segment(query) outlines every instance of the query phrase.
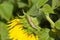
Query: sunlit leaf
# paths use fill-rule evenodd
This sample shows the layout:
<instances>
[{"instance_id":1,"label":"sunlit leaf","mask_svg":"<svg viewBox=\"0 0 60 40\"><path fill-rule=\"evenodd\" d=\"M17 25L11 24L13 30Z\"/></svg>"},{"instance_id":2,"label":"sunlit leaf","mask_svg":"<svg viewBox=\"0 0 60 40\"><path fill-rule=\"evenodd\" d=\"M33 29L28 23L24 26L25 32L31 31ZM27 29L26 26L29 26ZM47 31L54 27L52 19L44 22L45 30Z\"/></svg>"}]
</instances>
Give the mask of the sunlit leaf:
<instances>
[{"instance_id":1,"label":"sunlit leaf","mask_svg":"<svg viewBox=\"0 0 60 40\"><path fill-rule=\"evenodd\" d=\"M36 25L40 24L39 23L36 17L31 17L33 22L34 22L35 26ZM36 23L37 24L35 24L35 23Z\"/></svg>"},{"instance_id":2,"label":"sunlit leaf","mask_svg":"<svg viewBox=\"0 0 60 40\"><path fill-rule=\"evenodd\" d=\"M2 17L3 18L7 20L9 20L12 15L13 7L13 5L12 4L7 2L2 2L4 3L0 4L0 14Z\"/></svg>"},{"instance_id":3,"label":"sunlit leaf","mask_svg":"<svg viewBox=\"0 0 60 40\"><path fill-rule=\"evenodd\" d=\"M56 21L55 24L56 29L60 30L60 19Z\"/></svg>"},{"instance_id":4,"label":"sunlit leaf","mask_svg":"<svg viewBox=\"0 0 60 40\"><path fill-rule=\"evenodd\" d=\"M45 4L42 9L43 12L46 13L54 13L54 12L51 6L47 4Z\"/></svg>"},{"instance_id":5,"label":"sunlit leaf","mask_svg":"<svg viewBox=\"0 0 60 40\"><path fill-rule=\"evenodd\" d=\"M52 8L54 9L60 6L60 0L52 0Z\"/></svg>"},{"instance_id":6,"label":"sunlit leaf","mask_svg":"<svg viewBox=\"0 0 60 40\"><path fill-rule=\"evenodd\" d=\"M39 10L39 8L45 4L48 0L37 0L36 2L30 9L27 13L27 14L32 15L34 15L37 9L38 12ZM38 14L37 12L36 14Z\"/></svg>"}]
</instances>

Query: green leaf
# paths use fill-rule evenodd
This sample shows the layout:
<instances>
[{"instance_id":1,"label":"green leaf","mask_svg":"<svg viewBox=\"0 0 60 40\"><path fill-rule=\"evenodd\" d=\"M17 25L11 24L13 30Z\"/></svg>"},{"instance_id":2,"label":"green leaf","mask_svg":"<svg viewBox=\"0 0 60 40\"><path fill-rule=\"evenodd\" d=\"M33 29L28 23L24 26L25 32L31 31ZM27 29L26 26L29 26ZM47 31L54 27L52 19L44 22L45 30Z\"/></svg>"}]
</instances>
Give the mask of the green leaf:
<instances>
[{"instance_id":1,"label":"green leaf","mask_svg":"<svg viewBox=\"0 0 60 40\"><path fill-rule=\"evenodd\" d=\"M31 0L33 4L37 3L35 2L39 0Z\"/></svg>"},{"instance_id":2,"label":"green leaf","mask_svg":"<svg viewBox=\"0 0 60 40\"><path fill-rule=\"evenodd\" d=\"M52 0L52 8L55 9L60 6L60 0Z\"/></svg>"},{"instance_id":3,"label":"green leaf","mask_svg":"<svg viewBox=\"0 0 60 40\"><path fill-rule=\"evenodd\" d=\"M0 0L0 4L2 1L3 0Z\"/></svg>"},{"instance_id":4,"label":"green leaf","mask_svg":"<svg viewBox=\"0 0 60 40\"><path fill-rule=\"evenodd\" d=\"M38 37L39 35L39 40L54 40L54 38L50 37L49 32L51 31L49 29L45 28L46 29L42 29L39 34Z\"/></svg>"},{"instance_id":5,"label":"green leaf","mask_svg":"<svg viewBox=\"0 0 60 40\"><path fill-rule=\"evenodd\" d=\"M4 23L0 21L0 28L1 40L8 40L8 34L7 25Z\"/></svg>"},{"instance_id":6,"label":"green leaf","mask_svg":"<svg viewBox=\"0 0 60 40\"><path fill-rule=\"evenodd\" d=\"M21 8L29 6L28 5L22 2L18 2L18 7Z\"/></svg>"},{"instance_id":7,"label":"green leaf","mask_svg":"<svg viewBox=\"0 0 60 40\"><path fill-rule=\"evenodd\" d=\"M38 25L38 21L36 17L31 17L32 20L35 25Z\"/></svg>"},{"instance_id":8,"label":"green leaf","mask_svg":"<svg viewBox=\"0 0 60 40\"><path fill-rule=\"evenodd\" d=\"M48 0L37 0L36 2L30 9L27 13L28 14L33 16L35 13L37 14L39 14L35 12L37 11L36 10L39 12L39 8L45 4Z\"/></svg>"},{"instance_id":9,"label":"green leaf","mask_svg":"<svg viewBox=\"0 0 60 40\"><path fill-rule=\"evenodd\" d=\"M46 13L54 13L54 12L51 6L47 4L45 4L42 9L43 12Z\"/></svg>"},{"instance_id":10,"label":"green leaf","mask_svg":"<svg viewBox=\"0 0 60 40\"><path fill-rule=\"evenodd\" d=\"M20 0L6 0L11 3L16 3L22 1Z\"/></svg>"},{"instance_id":11,"label":"green leaf","mask_svg":"<svg viewBox=\"0 0 60 40\"><path fill-rule=\"evenodd\" d=\"M56 21L55 24L56 29L60 30L60 19Z\"/></svg>"},{"instance_id":12,"label":"green leaf","mask_svg":"<svg viewBox=\"0 0 60 40\"><path fill-rule=\"evenodd\" d=\"M7 2L2 2L4 3L0 4L0 13L1 17L7 19L5 20L9 20L12 15L13 7L13 5L12 4Z\"/></svg>"}]
</instances>

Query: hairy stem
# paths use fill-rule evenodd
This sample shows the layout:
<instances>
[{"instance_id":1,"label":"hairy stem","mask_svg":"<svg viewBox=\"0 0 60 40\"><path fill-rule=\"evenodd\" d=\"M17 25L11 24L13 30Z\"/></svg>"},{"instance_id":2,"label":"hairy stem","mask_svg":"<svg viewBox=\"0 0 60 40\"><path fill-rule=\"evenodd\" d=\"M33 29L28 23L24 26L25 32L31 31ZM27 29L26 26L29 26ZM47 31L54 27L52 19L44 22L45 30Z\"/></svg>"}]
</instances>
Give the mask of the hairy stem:
<instances>
[{"instance_id":1,"label":"hairy stem","mask_svg":"<svg viewBox=\"0 0 60 40\"><path fill-rule=\"evenodd\" d=\"M47 13L46 18L50 23L52 28L54 28L55 24L51 19L49 16L49 13L48 15Z\"/></svg>"}]
</instances>

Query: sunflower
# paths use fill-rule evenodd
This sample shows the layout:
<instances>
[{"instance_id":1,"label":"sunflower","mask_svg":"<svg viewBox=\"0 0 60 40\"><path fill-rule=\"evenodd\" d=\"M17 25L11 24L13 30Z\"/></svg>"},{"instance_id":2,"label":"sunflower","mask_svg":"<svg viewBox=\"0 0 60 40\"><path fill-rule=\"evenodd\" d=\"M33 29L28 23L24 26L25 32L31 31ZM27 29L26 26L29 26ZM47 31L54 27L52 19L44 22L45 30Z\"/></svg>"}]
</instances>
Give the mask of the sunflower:
<instances>
[{"instance_id":1,"label":"sunflower","mask_svg":"<svg viewBox=\"0 0 60 40\"><path fill-rule=\"evenodd\" d=\"M19 19L13 19L15 20L11 20L11 21L7 23L11 23L7 26L9 26L8 30L9 28L9 38L13 40L38 40L38 36L33 34L29 34L28 32L24 30L23 25L21 24Z\"/></svg>"}]
</instances>

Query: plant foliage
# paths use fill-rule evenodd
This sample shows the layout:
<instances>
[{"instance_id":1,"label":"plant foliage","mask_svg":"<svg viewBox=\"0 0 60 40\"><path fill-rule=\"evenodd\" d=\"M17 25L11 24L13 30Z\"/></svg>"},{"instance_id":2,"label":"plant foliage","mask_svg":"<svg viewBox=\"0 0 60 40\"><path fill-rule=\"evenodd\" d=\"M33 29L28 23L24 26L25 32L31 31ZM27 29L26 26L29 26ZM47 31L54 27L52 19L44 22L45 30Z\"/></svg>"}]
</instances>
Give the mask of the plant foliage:
<instances>
[{"instance_id":1,"label":"plant foliage","mask_svg":"<svg viewBox=\"0 0 60 40\"><path fill-rule=\"evenodd\" d=\"M8 28L10 27L6 26L12 23L7 23L10 21L17 18L20 19L20 23L22 24L24 29L22 30L26 30L29 34L33 34L38 36L38 40L60 40L60 0L0 0L0 40L10 40L9 36L8 33L9 35L9 30L14 29L12 28L8 30ZM11 40L13 40L12 38Z\"/></svg>"}]
</instances>

